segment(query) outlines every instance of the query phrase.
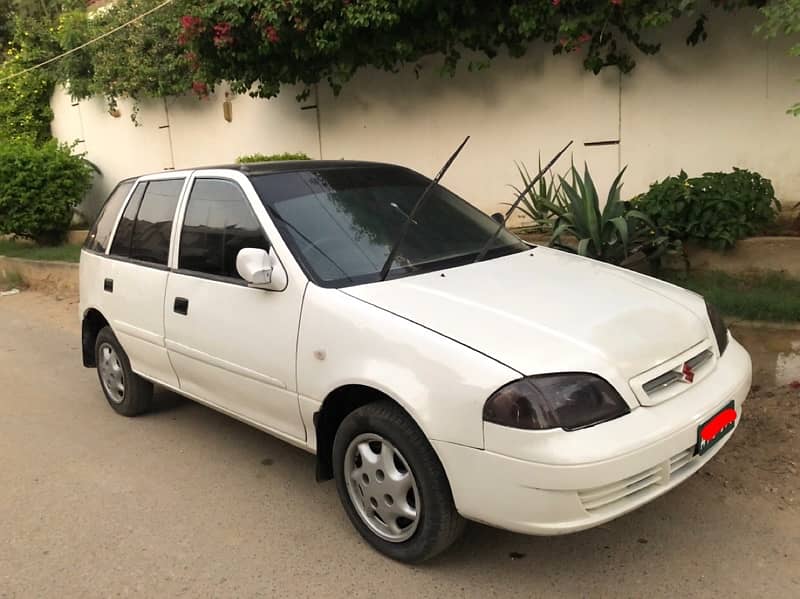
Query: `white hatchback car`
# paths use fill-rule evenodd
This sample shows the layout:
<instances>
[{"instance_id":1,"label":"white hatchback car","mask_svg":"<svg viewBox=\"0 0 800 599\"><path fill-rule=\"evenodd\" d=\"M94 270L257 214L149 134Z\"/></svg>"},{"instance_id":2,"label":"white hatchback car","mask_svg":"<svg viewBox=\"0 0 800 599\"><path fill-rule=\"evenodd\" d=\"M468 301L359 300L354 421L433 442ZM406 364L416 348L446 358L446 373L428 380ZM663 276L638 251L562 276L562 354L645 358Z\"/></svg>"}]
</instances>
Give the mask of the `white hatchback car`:
<instances>
[{"instance_id":1,"label":"white hatchback car","mask_svg":"<svg viewBox=\"0 0 800 599\"><path fill-rule=\"evenodd\" d=\"M428 179L403 167L375 163L311 161L249 165L162 173L121 182L104 207L82 252L80 270L83 362L97 369L103 391L114 410L130 417L148 409L155 383L230 415L317 455L317 479L334 479L344 508L359 533L378 550L399 561L421 561L442 551L459 536L464 518L527 534L556 535L593 527L641 506L687 479L720 450L738 423L751 380L751 359L702 297L649 277L559 251L526 244L504 229L481 262L475 260L498 224L441 186L435 186L426 204L413 219L385 280L380 271Z\"/></svg>"}]
</instances>

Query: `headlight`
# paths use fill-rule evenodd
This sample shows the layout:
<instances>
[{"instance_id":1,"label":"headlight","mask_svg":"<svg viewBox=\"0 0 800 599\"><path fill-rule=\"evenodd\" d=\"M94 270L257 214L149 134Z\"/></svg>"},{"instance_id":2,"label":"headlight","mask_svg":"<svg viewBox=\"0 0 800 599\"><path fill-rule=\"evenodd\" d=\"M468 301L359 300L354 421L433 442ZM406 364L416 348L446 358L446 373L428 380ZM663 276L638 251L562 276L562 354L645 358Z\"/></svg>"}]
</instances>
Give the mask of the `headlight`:
<instances>
[{"instance_id":1,"label":"headlight","mask_svg":"<svg viewBox=\"0 0 800 599\"><path fill-rule=\"evenodd\" d=\"M629 407L614 388L601 377L585 373L562 373L527 377L511 383L496 391L486 402L483 412L484 421L514 428L536 430L559 428L570 431L601 423L629 413Z\"/></svg>"},{"instance_id":2,"label":"headlight","mask_svg":"<svg viewBox=\"0 0 800 599\"><path fill-rule=\"evenodd\" d=\"M717 310L712 304L706 302L707 312L714 332L720 356L724 353L728 343L728 329L722 317Z\"/></svg>"}]
</instances>

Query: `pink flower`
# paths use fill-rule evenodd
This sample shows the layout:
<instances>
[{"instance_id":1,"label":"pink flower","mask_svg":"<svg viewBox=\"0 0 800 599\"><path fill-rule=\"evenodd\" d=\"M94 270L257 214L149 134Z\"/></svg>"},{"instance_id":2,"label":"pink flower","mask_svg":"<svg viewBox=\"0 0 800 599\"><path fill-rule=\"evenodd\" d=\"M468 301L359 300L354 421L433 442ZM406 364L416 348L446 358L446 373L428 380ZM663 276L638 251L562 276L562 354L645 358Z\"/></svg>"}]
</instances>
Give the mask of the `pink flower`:
<instances>
[{"instance_id":1,"label":"pink flower","mask_svg":"<svg viewBox=\"0 0 800 599\"><path fill-rule=\"evenodd\" d=\"M197 81L192 82L192 91L201 98L207 98L209 93L207 84L203 82Z\"/></svg>"},{"instance_id":2,"label":"pink flower","mask_svg":"<svg viewBox=\"0 0 800 599\"><path fill-rule=\"evenodd\" d=\"M184 30L191 33L196 33L202 30L202 18L189 15L185 15L181 17L181 24Z\"/></svg>"},{"instance_id":3,"label":"pink flower","mask_svg":"<svg viewBox=\"0 0 800 599\"><path fill-rule=\"evenodd\" d=\"M554 7L558 7L560 5L561 1L562 0L551 0L551 2Z\"/></svg>"},{"instance_id":4,"label":"pink flower","mask_svg":"<svg viewBox=\"0 0 800 599\"><path fill-rule=\"evenodd\" d=\"M201 18L188 15L183 15L180 20L183 31L178 38L178 43L181 45L185 45L193 38L204 30L203 23Z\"/></svg>"},{"instance_id":5,"label":"pink flower","mask_svg":"<svg viewBox=\"0 0 800 599\"><path fill-rule=\"evenodd\" d=\"M199 67L198 58L195 52L188 51L184 53L184 58L187 62L192 70L197 70Z\"/></svg>"},{"instance_id":6,"label":"pink flower","mask_svg":"<svg viewBox=\"0 0 800 599\"><path fill-rule=\"evenodd\" d=\"M577 40L578 44L582 44L592 39L592 35L588 33L583 33Z\"/></svg>"},{"instance_id":7,"label":"pink flower","mask_svg":"<svg viewBox=\"0 0 800 599\"><path fill-rule=\"evenodd\" d=\"M276 28L272 25L268 25L265 29L265 34L269 42L274 44L280 42L280 36Z\"/></svg>"},{"instance_id":8,"label":"pink flower","mask_svg":"<svg viewBox=\"0 0 800 599\"><path fill-rule=\"evenodd\" d=\"M214 32L213 43L217 48L221 48L230 45L234 39L230 32L231 32L231 23L223 22L214 26Z\"/></svg>"},{"instance_id":9,"label":"pink flower","mask_svg":"<svg viewBox=\"0 0 800 599\"><path fill-rule=\"evenodd\" d=\"M616 6L621 6L623 2L623 0L610 0L611 4L612 4Z\"/></svg>"}]
</instances>

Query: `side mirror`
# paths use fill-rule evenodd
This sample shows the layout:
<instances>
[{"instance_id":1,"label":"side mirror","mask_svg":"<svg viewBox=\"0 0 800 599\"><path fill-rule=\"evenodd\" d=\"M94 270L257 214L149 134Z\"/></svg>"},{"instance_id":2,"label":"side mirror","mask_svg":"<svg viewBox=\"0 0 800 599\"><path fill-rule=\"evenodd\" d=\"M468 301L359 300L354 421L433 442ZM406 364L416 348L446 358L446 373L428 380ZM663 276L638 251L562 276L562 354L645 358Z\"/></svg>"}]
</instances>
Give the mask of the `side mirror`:
<instances>
[{"instance_id":1,"label":"side mirror","mask_svg":"<svg viewBox=\"0 0 800 599\"><path fill-rule=\"evenodd\" d=\"M236 265L237 271L250 287L273 291L282 291L286 288L288 281L287 274L285 270L272 249L268 252L262 249L252 248L244 248L237 254Z\"/></svg>"},{"instance_id":2,"label":"side mirror","mask_svg":"<svg viewBox=\"0 0 800 599\"><path fill-rule=\"evenodd\" d=\"M505 224L505 218L503 214L498 212L497 212L493 214L492 213L491 218L499 224Z\"/></svg>"}]
</instances>

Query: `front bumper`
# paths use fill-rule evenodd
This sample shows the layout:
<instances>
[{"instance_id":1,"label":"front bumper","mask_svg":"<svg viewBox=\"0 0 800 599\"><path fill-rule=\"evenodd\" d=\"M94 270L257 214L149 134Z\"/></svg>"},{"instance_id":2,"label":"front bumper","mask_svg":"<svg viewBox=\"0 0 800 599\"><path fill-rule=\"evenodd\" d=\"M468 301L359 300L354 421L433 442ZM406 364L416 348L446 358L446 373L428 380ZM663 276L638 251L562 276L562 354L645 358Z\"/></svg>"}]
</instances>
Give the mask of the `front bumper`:
<instances>
[{"instance_id":1,"label":"front bumper","mask_svg":"<svg viewBox=\"0 0 800 599\"><path fill-rule=\"evenodd\" d=\"M651 407L639 407L624 417L580 431L521 431L485 423L486 450L482 450L440 441L432 441L447 473L457 509L466 518L520 533L539 535L565 534L597 526L635 509L672 489L697 471L723 447L735 432L730 433L702 456L694 454L698 426L733 399L738 416L736 426L741 418L741 408L751 385L751 366L749 354L732 338L726 353L718 362L715 371L695 387L670 400Z\"/></svg>"}]
</instances>

